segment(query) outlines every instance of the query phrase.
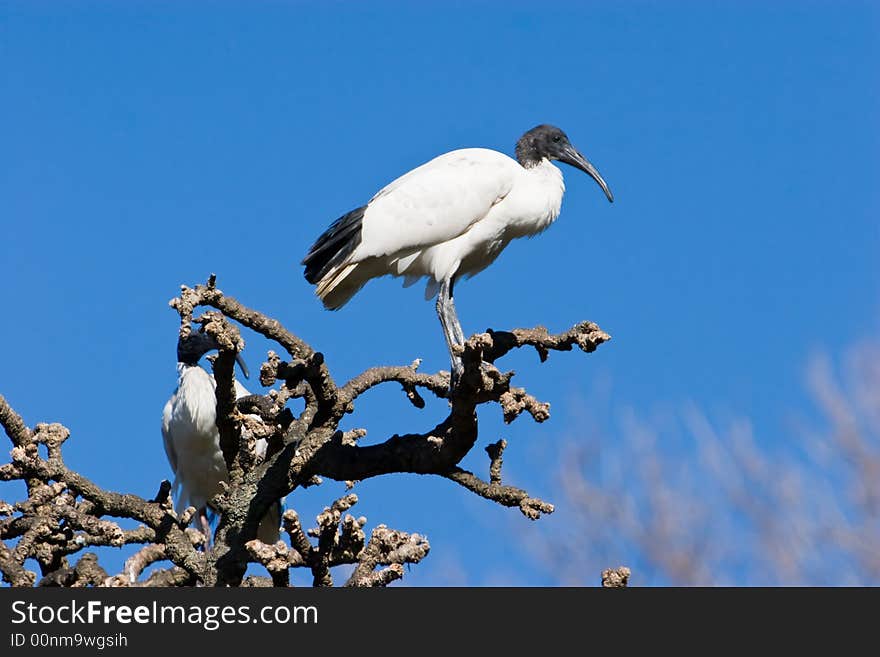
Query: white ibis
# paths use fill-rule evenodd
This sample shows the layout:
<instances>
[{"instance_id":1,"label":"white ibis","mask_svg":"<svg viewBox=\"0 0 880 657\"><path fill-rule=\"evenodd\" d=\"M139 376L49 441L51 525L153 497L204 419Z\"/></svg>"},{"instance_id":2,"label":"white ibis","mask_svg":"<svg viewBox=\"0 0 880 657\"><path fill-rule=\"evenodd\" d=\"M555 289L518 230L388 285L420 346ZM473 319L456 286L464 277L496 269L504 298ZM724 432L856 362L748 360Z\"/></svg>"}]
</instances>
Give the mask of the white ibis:
<instances>
[{"instance_id":1,"label":"white ibis","mask_svg":"<svg viewBox=\"0 0 880 657\"><path fill-rule=\"evenodd\" d=\"M167 458L175 475L173 487L179 512L191 505L198 509L201 529L210 537L207 513L209 500L221 490L220 482L228 479L228 473L219 443L219 432L216 425L215 378L197 363L206 352L219 348L217 343L205 333L195 333L178 341L178 386L164 407L162 421L162 433ZM273 506L263 519L258 530L258 538L267 544L279 540L280 504ZM265 456L267 445L264 438L256 442L255 450L258 456ZM235 380L236 398L248 396L250 392ZM249 376L244 362L238 354L236 358L244 375Z\"/></svg>"},{"instance_id":2,"label":"white ibis","mask_svg":"<svg viewBox=\"0 0 880 657\"><path fill-rule=\"evenodd\" d=\"M405 277L405 287L427 276L426 300L438 295L436 307L452 360L453 383L460 376L462 365L452 346L463 344L464 336L454 307L453 288L459 277L477 274L493 262L512 239L539 234L559 216L564 189L562 173L551 161L558 160L585 171L598 183L611 203L614 196L595 167L572 146L563 130L549 125L540 125L526 132L516 143L515 160L501 152L474 147L448 152L410 171L380 190L368 203L340 217L317 239L304 259L306 280L316 286L316 293L327 309L338 310L370 279L386 275Z\"/></svg>"}]
</instances>

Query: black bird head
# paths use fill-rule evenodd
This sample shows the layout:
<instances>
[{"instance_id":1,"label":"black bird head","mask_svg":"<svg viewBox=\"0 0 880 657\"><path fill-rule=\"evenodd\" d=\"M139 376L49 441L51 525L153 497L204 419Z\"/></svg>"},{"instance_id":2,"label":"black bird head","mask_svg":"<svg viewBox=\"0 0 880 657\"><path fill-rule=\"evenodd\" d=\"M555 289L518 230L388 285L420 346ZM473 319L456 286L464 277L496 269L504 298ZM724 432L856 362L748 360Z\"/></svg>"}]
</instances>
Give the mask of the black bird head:
<instances>
[{"instance_id":1,"label":"black bird head","mask_svg":"<svg viewBox=\"0 0 880 657\"><path fill-rule=\"evenodd\" d=\"M554 126L543 124L528 131L518 140L515 151L517 161L524 167L528 168L538 164L544 159L560 161L575 167L587 173L600 185L609 201L613 203L613 195L604 180L594 166L576 149L572 146L566 134L560 129Z\"/></svg>"},{"instance_id":2,"label":"black bird head","mask_svg":"<svg viewBox=\"0 0 880 657\"><path fill-rule=\"evenodd\" d=\"M214 338L206 333L196 331L184 338L179 338L177 348L177 356L178 362L188 365L193 366L197 364L201 357L211 350L219 349L219 345ZM235 357L238 364L245 378L249 378L249 372L246 364L241 355L237 353Z\"/></svg>"}]
</instances>

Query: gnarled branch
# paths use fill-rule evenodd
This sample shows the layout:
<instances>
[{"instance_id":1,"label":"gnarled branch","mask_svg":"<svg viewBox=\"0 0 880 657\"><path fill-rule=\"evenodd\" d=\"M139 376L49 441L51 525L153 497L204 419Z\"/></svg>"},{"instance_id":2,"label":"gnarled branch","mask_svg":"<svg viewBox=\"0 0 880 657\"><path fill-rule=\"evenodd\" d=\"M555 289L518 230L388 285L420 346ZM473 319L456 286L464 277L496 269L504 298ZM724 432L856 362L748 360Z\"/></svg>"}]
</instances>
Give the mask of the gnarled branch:
<instances>
[{"instance_id":1,"label":"gnarled branch","mask_svg":"<svg viewBox=\"0 0 880 657\"><path fill-rule=\"evenodd\" d=\"M196 509L175 513L170 498L170 483L163 481L153 499L105 490L65 465L61 451L70 431L58 424L39 424L31 430L0 395L0 423L12 443L11 460L0 466L0 481L24 480L29 497L15 504L0 503L0 570L5 581L17 586L32 586L38 576L24 567L26 559L35 558L42 569L42 584L80 586L266 585L287 586L290 568L309 568L315 585L332 585L331 568L348 563L355 566L345 586L383 586L403 576L403 565L421 562L431 548L424 537L378 525L367 540L364 530L366 520L347 513L358 500L353 492L335 501L317 516L317 527L305 532L292 508L282 516L287 540L268 546L255 538L260 521L279 499L328 478L346 482L349 489L366 478L405 472L440 476L502 506L515 507L532 520L553 511L552 505L502 481L502 454L508 443L500 440L486 448L490 459L488 481L459 466L479 437L477 409L483 404L496 405L507 423L527 412L538 423L549 419L549 405L510 383L515 374L498 370L493 364L513 349L534 347L543 362L553 350L591 352L611 337L588 321L556 335L543 328L490 331L469 337L458 349L465 369L452 390L448 372L422 373L418 365L372 367L338 388L323 355L269 316L247 307L218 289L213 274L205 285L186 287L169 303L180 315L179 335L186 337L197 323L221 345L214 365L219 443L230 474L211 503L221 516L210 548L189 524ZM424 391L449 403L445 417L432 419L425 431L392 435L375 444L361 444L365 429L342 430L339 425L361 394L386 383L400 385L410 404L425 409ZM260 383L274 389L236 401L233 379L235 357L244 345L236 323L279 344L288 361L272 350L260 370ZM89 546L143 544L118 574L109 577L88 552L71 568L66 559ZM249 563L262 563L272 578L243 576ZM255 457L252 443L264 437L269 446L265 457ZM147 567L162 560L172 564L141 579ZM114 519L136 519L142 526L124 530ZM289 403L303 398L305 407L297 414ZM194 318L198 307L207 311Z\"/></svg>"}]
</instances>

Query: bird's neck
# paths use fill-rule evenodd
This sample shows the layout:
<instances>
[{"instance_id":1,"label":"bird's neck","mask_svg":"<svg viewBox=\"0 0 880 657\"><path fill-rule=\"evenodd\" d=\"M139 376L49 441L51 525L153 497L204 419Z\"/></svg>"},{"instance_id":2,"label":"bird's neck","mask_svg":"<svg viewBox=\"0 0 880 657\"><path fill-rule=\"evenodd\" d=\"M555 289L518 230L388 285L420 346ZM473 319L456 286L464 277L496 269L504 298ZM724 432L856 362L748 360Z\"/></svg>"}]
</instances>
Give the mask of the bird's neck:
<instances>
[{"instance_id":1,"label":"bird's neck","mask_svg":"<svg viewBox=\"0 0 880 657\"><path fill-rule=\"evenodd\" d=\"M197 363L190 363L179 361L177 365L178 376L183 376L187 372L195 368L204 369Z\"/></svg>"},{"instance_id":2,"label":"bird's neck","mask_svg":"<svg viewBox=\"0 0 880 657\"><path fill-rule=\"evenodd\" d=\"M193 400L200 400L201 396L206 396L213 397L215 386L215 382L212 375L207 372L202 366L178 362L178 389L181 394L188 399Z\"/></svg>"},{"instance_id":3,"label":"bird's neck","mask_svg":"<svg viewBox=\"0 0 880 657\"><path fill-rule=\"evenodd\" d=\"M549 163L549 159L545 157L529 156L525 156L518 152L516 159L521 166L526 169L532 169L545 163Z\"/></svg>"},{"instance_id":4,"label":"bird's neck","mask_svg":"<svg viewBox=\"0 0 880 657\"><path fill-rule=\"evenodd\" d=\"M546 185L554 190L558 189L561 199L561 194L565 189L562 171L547 158L543 158L539 161L524 167L527 173L541 185Z\"/></svg>"},{"instance_id":5,"label":"bird's neck","mask_svg":"<svg viewBox=\"0 0 880 657\"><path fill-rule=\"evenodd\" d=\"M546 229L559 216L564 189L562 172L547 159L543 159L531 167L524 167L521 179L510 198L509 209L510 216L506 220L505 235L509 238L514 238L535 235Z\"/></svg>"}]
</instances>

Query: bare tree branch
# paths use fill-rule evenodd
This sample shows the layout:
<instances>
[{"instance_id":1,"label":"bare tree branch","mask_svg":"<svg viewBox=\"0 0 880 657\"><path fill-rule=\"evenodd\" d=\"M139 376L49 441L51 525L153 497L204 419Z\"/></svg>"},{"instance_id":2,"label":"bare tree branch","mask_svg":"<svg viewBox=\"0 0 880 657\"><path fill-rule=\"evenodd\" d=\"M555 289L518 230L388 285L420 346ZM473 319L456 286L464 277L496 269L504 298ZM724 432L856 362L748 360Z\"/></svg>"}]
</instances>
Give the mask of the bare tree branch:
<instances>
[{"instance_id":1,"label":"bare tree branch","mask_svg":"<svg viewBox=\"0 0 880 657\"><path fill-rule=\"evenodd\" d=\"M217 426L229 476L210 503L220 517L210 545L189 524L196 511L192 507L177 515L170 498L171 484L163 480L152 499L105 490L65 465L61 449L70 432L60 424L39 424L31 430L0 396L0 423L12 443L11 460L0 465L0 481L22 480L27 484L28 498L14 504L0 503L0 570L5 581L17 586L32 586L38 576L23 566L29 558L40 564L42 585L84 586L289 585L290 569L309 568L315 586L332 586L335 566L354 565L346 586L383 586L402 577L405 564L419 563L431 549L425 537L377 525L367 541L364 529L367 520L347 513L359 500L353 492L339 498L317 515L317 527L305 531L292 508L283 515L283 527L289 543L264 544L256 538L260 521L279 499L328 478L344 481L350 489L357 481L387 474L407 472L442 476L487 499L519 509L530 519L553 511L553 506L501 481L502 453L507 444L502 440L486 448L490 458L488 483L458 466L478 440L477 408L484 404L497 405L506 423L526 412L538 423L549 418L549 405L510 383L514 373L498 371L492 364L511 350L526 346L536 348L543 361L551 350L569 351L576 345L588 353L610 338L595 325L585 322L557 335L543 328L490 331L470 337L460 349L465 372L451 391L449 372L422 373L417 360L407 366L373 366L338 388L321 353L271 318L220 292L213 274L205 285L182 286L180 296L169 301L180 317L179 337L203 330L220 346L213 365L216 388ZM421 433L395 434L374 445L358 445L366 430L340 430L340 421L354 410L355 401L369 389L394 382L417 409L426 408L423 390L448 402L448 414ZM233 362L245 345L238 326L254 331L279 345L289 360L271 350L260 370L260 382L272 390L236 400ZM128 558L121 572L109 577L86 547L144 545ZM244 577L249 563L264 565L270 577ZM257 438L267 440L266 456L254 456ZM118 519L135 519L141 526L123 530ZM155 569L143 580L147 568L167 560L171 567ZM297 414L288 402L302 398L304 409ZM67 556L82 554L74 567L68 563Z\"/></svg>"},{"instance_id":2,"label":"bare tree branch","mask_svg":"<svg viewBox=\"0 0 880 657\"><path fill-rule=\"evenodd\" d=\"M604 570L601 574L601 579L602 587L607 588L626 588L632 571L627 567L622 566L617 568Z\"/></svg>"},{"instance_id":3,"label":"bare tree branch","mask_svg":"<svg viewBox=\"0 0 880 657\"><path fill-rule=\"evenodd\" d=\"M517 507L528 519L537 520L542 514L551 514L554 510L554 506L539 499L530 497L526 491L512 486L506 486L499 483L489 483L482 480L470 472L456 467L444 476L484 498L508 507Z\"/></svg>"},{"instance_id":4,"label":"bare tree branch","mask_svg":"<svg viewBox=\"0 0 880 657\"><path fill-rule=\"evenodd\" d=\"M31 432L27 427L22 419L9 405L4 397L0 394L0 423L15 447L22 447L28 444L32 438Z\"/></svg>"},{"instance_id":5,"label":"bare tree branch","mask_svg":"<svg viewBox=\"0 0 880 657\"><path fill-rule=\"evenodd\" d=\"M344 586L351 587L365 587L385 585L403 575L403 564L420 562L427 555L430 549L428 542L418 534L409 534L389 529L383 525L379 525L373 531L370 541L364 549L357 567ZM391 567L375 573L375 569L382 564Z\"/></svg>"}]
</instances>

